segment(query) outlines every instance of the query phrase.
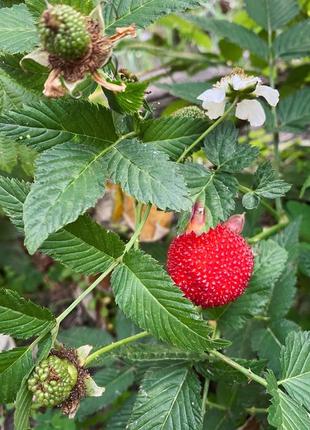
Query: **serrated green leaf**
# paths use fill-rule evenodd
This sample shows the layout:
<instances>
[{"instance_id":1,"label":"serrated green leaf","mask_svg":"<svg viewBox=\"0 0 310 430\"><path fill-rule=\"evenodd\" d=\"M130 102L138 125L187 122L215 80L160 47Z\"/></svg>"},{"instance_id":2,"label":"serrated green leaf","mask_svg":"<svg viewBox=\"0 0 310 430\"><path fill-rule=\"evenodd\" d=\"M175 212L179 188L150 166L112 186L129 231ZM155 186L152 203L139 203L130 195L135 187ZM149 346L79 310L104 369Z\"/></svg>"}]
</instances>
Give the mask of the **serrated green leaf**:
<instances>
[{"instance_id":1,"label":"serrated green leaf","mask_svg":"<svg viewBox=\"0 0 310 430\"><path fill-rule=\"evenodd\" d=\"M272 397L272 406L270 406L268 416L268 422L279 430L308 430L310 427L310 417L306 410L297 402L291 398L279 388L278 388L276 379L271 373L266 377L268 384L268 390Z\"/></svg>"},{"instance_id":2,"label":"serrated green leaf","mask_svg":"<svg viewBox=\"0 0 310 430\"><path fill-rule=\"evenodd\" d=\"M259 197L264 197L270 199L275 199L284 196L286 192L290 191L291 185L281 179L278 179L278 175L269 161L268 161L258 166L258 167L254 177L254 188L252 191L252 193Z\"/></svg>"},{"instance_id":3,"label":"serrated green leaf","mask_svg":"<svg viewBox=\"0 0 310 430\"><path fill-rule=\"evenodd\" d=\"M124 140L105 156L103 160L103 170L106 170L108 177L115 183L119 183L125 192L135 197L136 199L145 203L151 203L164 210L167 209L178 211L188 209L190 205L190 201L187 197L187 189L183 178L179 173L177 164L170 162L167 155L157 150L149 144L142 144L135 140Z\"/></svg>"},{"instance_id":4,"label":"serrated green leaf","mask_svg":"<svg viewBox=\"0 0 310 430\"><path fill-rule=\"evenodd\" d=\"M233 211L235 207L235 198L238 187L238 182L233 176L224 172L220 172L212 171L200 165L188 163L182 166L182 171L191 197L193 202L199 197L208 208L210 212L208 221L211 226L215 226L219 221L226 220Z\"/></svg>"},{"instance_id":5,"label":"serrated green leaf","mask_svg":"<svg viewBox=\"0 0 310 430\"><path fill-rule=\"evenodd\" d=\"M29 430L29 423L31 410L32 400L32 394L28 388L28 375L26 375L23 380L17 394L15 410L14 419L14 430Z\"/></svg>"},{"instance_id":6,"label":"serrated green leaf","mask_svg":"<svg viewBox=\"0 0 310 430\"><path fill-rule=\"evenodd\" d=\"M172 160L176 161L187 147L197 139L206 129L206 122L200 119L175 117L164 117L162 118L154 119L143 122L141 126L141 134L140 136L143 142L149 142L158 149L168 154Z\"/></svg>"},{"instance_id":7,"label":"serrated green leaf","mask_svg":"<svg viewBox=\"0 0 310 430\"><path fill-rule=\"evenodd\" d=\"M4 110L15 109L21 108L24 103L29 103L34 101L36 97L33 93L22 86L18 81L11 78L4 70L0 69L0 111Z\"/></svg>"},{"instance_id":8,"label":"serrated green leaf","mask_svg":"<svg viewBox=\"0 0 310 430\"><path fill-rule=\"evenodd\" d=\"M282 27L296 16L299 12L299 6L296 0L263 0L258 3L257 1L253 0L246 0L246 9L251 18L255 21L266 30L275 30Z\"/></svg>"},{"instance_id":9,"label":"serrated green leaf","mask_svg":"<svg viewBox=\"0 0 310 430\"><path fill-rule=\"evenodd\" d=\"M310 277L310 244L308 243L301 243L299 249L299 267L301 272L306 276Z\"/></svg>"},{"instance_id":10,"label":"serrated green leaf","mask_svg":"<svg viewBox=\"0 0 310 430\"><path fill-rule=\"evenodd\" d=\"M225 20L201 17L193 16L188 16L189 20L196 23L199 27L213 34L216 34L219 38L223 38L228 40L242 48L247 49L254 54L259 57L264 59L268 58L268 48L266 42L260 38L257 34L246 28L237 24Z\"/></svg>"},{"instance_id":11,"label":"serrated green leaf","mask_svg":"<svg viewBox=\"0 0 310 430\"><path fill-rule=\"evenodd\" d=\"M305 408L309 409L310 401L310 394L309 390L310 382L310 332L291 332L286 339L285 344L281 349L280 361L282 372L281 379L278 383L283 386L287 392L298 404L302 404Z\"/></svg>"},{"instance_id":12,"label":"serrated green leaf","mask_svg":"<svg viewBox=\"0 0 310 430\"><path fill-rule=\"evenodd\" d=\"M100 159L106 150L91 146L79 145L69 142L57 146L46 151L37 159L36 166L35 182L31 185L31 190L24 204L24 214L25 244L30 254L34 253L47 237L61 228L65 225L74 221L89 208L94 206L96 202L104 193L105 171L101 163Z\"/></svg>"},{"instance_id":13,"label":"serrated green leaf","mask_svg":"<svg viewBox=\"0 0 310 430\"><path fill-rule=\"evenodd\" d=\"M13 54L27 52L31 51L36 45L38 42L38 37L34 19L33 18L27 8L23 3L18 5L14 5L10 8L2 8L0 11L0 40L1 52L6 53Z\"/></svg>"},{"instance_id":14,"label":"serrated green leaf","mask_svg":"<svg viewBox=\"0 0 310 430\"><path fill-rule=\"evenodd\" d=\"M178 98L183 99L192 103L200 105L200 101L196 98L205 91L210 88L211 88L211 84L207 82L187 82L185 83L155 83L156 86L161 89L168 91L172 95Z\"/></svg>"},{"instance_id":15,"label":"serrated green leaf","mask_svg":"<svg viewBox=\"0 0 310 430\"><path fill-rule=\"evenodd\" d=\"M251 165L259 153L258 148L253 147L246 143L242 144L237 143L238 132L232 123L227 121L223 123L210 133L205 140L204 145L204 151L211 162L220 170L231 173L238 172Z\"/></svg>"},{"instance_id":16,"label":"serrated green leaf","mask_svg":"<svg viewBox=\"0 0 310 430\"><path fill-rule=\"evenodd\" d=\"M86 15L88 15L93 9L95 5L92 0L62 0L60 4L66 4L71 6L75 9ZM26 0L25 2L28 8L35 17L39 17L46 8L46 4L45 0ZM49 0L49 4L59 4L59 0Z\"/></svg>"},{"instance_id":17,"label":"serrated green leaf","mask_svg":"<svg viewBox=\"0 0 310 430\"><path fill-rule=\"evenodd\" d=\"M126 427L131 415L135 401L136 400L135 396L132 396L124 402L119 410L113 415L111 417L107 422L106 425L106 430L124 430Z\"/></svg>"},{"instance_id":18,"label":"serrated green leaf","mask_svg":"<svg viewBox=\"0 0 310 430\"><path fill-rule=\"evenodd\" d=\"M42 244L41 250L74 270L86 274L96 274L107 269L115 258L119 257L123 253L124 245L115 233L111 232L107 232L89 218L85 216L79 218L75 223L68 225L63 229L56 233L49 236L47 240ZM5 178L0 176L0 205L11 220L22 232L23 230L23 204L30 190L29 184L13 179Z\"/></svg>"},{"instance_id":19,"label":"serrated green leaf","mask_svg":"<svg viewBox=\"0 0 310 430\"><path fill-rule=\"evenodd\" d=\"M201 419L202 411L201 399L199 394L200 390L200 383L194 372L188 366L178 364L171 365L166 368L152 368L146 373L138 394L128 426L128 430L147 430L151 429L156 430L174 430L178 428L186 428L189 430L202 430L202 423Z\"/></svg>"},{"instance_id":20,"label":"serrated green leaf","mask_svg":"<svg viewBox=\"0 0 310 430\"><path fill-rule=\"evenodd\" d=\"M117 137L113 126L113 122L111 112L101 106L92 104L86 101L68 100L47 100L43 102L30 104L21 109L7 113L0 118L0 131L7 136L20 140L39 151L43 151L56 145L70 141L80 143L87 145L94 144L102 148L108 146L116 141Z\"/></svg>"},{"instance_id":21,"label":"serrated green leaf","mask_svg":"<svg viewBox=\"0 0 310 430\"><path fill-rule=\"evenodd\" d=\"M300 219L296 219L295 221L290 223L286 228L272 238L280 245L287 250L288 256L288 260L286 266L279 279L274 286L271 298L268 306L266 309L266 316L270 317L273 320L280 319L286 316L293 303L296 294L297 272L298 249L299 239Z\"/></svg>"},{"instance_id":22,"label":"serrated green leaf","mask_svg":"<svg viewBox=\"0 0 310 430\"><path fill-rule=\"evenodd\" d=\"M27 339L41 333L48 328L51 328L56 324L53 316L49 310L41 307L19 296L17 292L2 288L0 290L0 308L1 312L0 329L1 333L10 335L22 339Z\"/></svg>"},{"instance_id":23,"label":"serrated green leaf","mask_svg":"<svg viewBox=\"0 0 310 430\"><path fill-rule=\"evenodd\" d=\"M114 367L110 368L105 368L96 373L93 377L98 386L105 387L105 390L101 397L89 397L82 400L78 411L76 417L78 420L82 420L86 417L101 409L105 406L111 404L116 399L132 385L134 381L134 373L135 371L133 367L118 369Z\"/></svg>"},{"instance_id":24,"label":"serrated green leaf","mask_svg":"<svg viewBox=\"0 0 310 430\"><path fill-rule=\"evenodd\" d=\"M132 114L139 111L142 107L146 90L148 86L148 82L127 82L125 91L118 93L103 89L104 93L107 97L110 108L119 113L126 114Z\"/></svg>"},{"instance_id":25,"label":"serrated green leaf","mask_svg":"<svg viewBox=\"0 0 310 430\"><path fill-rule=\"evenodd\" d=\"M15 142L8 139L4 137L0 137L0 170L1 170L5 172L10 173L17 163L17 150Z\"/></svg>"},{"instance_id":26,"label":"serrated green leaf","mask_svg":"<svg viewBox=\"0 0 310 430\"><path fill-rule=\"evenodd\" d=\"M199 6L201 2L198 0L114 0L113 4L109 3L103 5L103 13L105 24L105 29L108 34L115 32L116 28L130 25L134 23L139 28L144 28L158 19L162 16L170 13L179 12Z\"/></svg>"},{"instance_id":27,"label":"serrated green leaf","mask_svg":"<svg viewBox=\"0 0 310 430\"><path fill-rule=\"evenodd\" d=\"M277 36L274 43L275 56L286 59L300 58L304 57L309 56L310 48L310 21L306 20L299 23L291 27Z\"/></svg>"},{"instance_id":28,"label":"serrated green leaf","mask_svg":"<svg viewBox=\"0 0 310 430\"><path fill-rule=\"evenodd\" d=\"M197 310L190 301L183 297L182 292L174 285L169 277L159 264L149 256L139 251L131 251L123 258L123 263L116 268L112 275L111 281L117 303L126 316L132 319L137 325L153 334L155 337L187 350L202 352L211 347L216 347L219 341L212 341L209 337L211 330L207 323L202 320Z\"/></svg>"},{"instance_id":29,"label":"serrated green leaf","mask_svg":"<svg viewBox=\"0 0 310 430\"><path fill-rule=\"evenodd\" d=\"M32 366L32 355L30 349L23 347L19 347L21 348L16 348L9 351L3 352L0 353L0 381L1 387L0 398L0 402L3 403L7 402L8 403L13 402L22 381L25 375L29 371Z\"/></svg>"},{"instance_id":30,"label":"serrated green leaf","mask_svg":"<svg viewBox=\"0 0 310 430\"><path fill-rule=\"evenodd\" d=\"M253 350L257 352L260 358L268 360L268 367L278 374L280 369L280 362L279 360L281 348L284 343L287 336L290 332L299 330L297 324L291 321L283 319L272 321L265 326L260 328L253 331L252 334L251 342Z\"/></svg>"},{"instance_id":31,"label":"serrated green leaf","mask_svg":"<svg viewBox=\"0 0 310 430\"><path fill-rule=\"evenodd\" d=\"M240 330L248 319L261 313L269 302L272 292L273 287L283 271L287 260L287 251L271 239L266 241L262 241L254 247L255 262L254 271L248 287L243 295L233 302L222 308L222 311L217 318L219 325L222 329Z\"/></svg>"},{"instance_id":32,"label":"serrated green leaf","mask_svg":"<svg viewBox=\"0 0 310 430\"><path fill-rule=\"evenodd\" d=\"M310 88L305 88L300 90L299 90L285 98L280 101L278 109L279 113L280 125L280 129L284 131L301 132L308 126L310 119Z\"/></svg>"},{"instance_id":33,"label":"serrated green leaf","mask_svg":"<svg viewBox=\"0 0 310 430\"><path fill-rule=\"evenodd\" d=\"M20 61L24 58L23 54L6 54L2 56L2 60L1 68L5 74L9 77L12 82L15 82L22 86L23 90L27 89L27 96L30 95L37 97L43 97L42 91L46 80L48 76L49 72L47 68L33 61L32 62L28 61L27 64L27 70L22 69L20 65ZM17 93L15 96L18 101L21 99L17 96L21 94L21 92L17 84ZM9 92L13 91L10 84L9 86Z\"/></svg>"},{"instance_id":34,"label":"serrated green leaf","mask_svg":"<svg viewBox=\"0 0 310 430\"><path fill-rule=\"evenodd\" d=\"M25 200L30 188L28 184L22 181L12 178L11 179L6 177L0 176L0 205L6 214L16 226L19 230L23 230L23 204Z\"/></svg>"}]
</instances>

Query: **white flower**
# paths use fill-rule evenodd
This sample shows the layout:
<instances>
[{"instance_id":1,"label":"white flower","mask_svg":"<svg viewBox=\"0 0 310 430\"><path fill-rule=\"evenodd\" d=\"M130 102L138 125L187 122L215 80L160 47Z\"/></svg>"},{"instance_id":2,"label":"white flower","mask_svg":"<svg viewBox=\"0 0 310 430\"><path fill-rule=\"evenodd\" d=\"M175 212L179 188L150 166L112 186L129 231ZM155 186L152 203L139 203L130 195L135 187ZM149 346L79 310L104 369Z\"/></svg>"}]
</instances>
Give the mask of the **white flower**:
<instances>
[{"instance_id":1,"label":"white flower","mask_svg":"<svg viewBox=\"0 0 310 430\"><path fill-rule=\"evenodd\" d=\"M234 69L231 74L223 78L213 86L213 88L207 90L198 96L198 100L202 100L202 106L207 112L209 119L216 119L220 117L224 114L225 108L227 101L233 101L237 96L240 101L237 104L235 114L237 118L250 121L251 126L258 127L264 124L266 118L264 110L261 104L255 99L263 96L269 105L276 106L279 100L279 92L271 87L261 84L260 78L246 75L242 69Z\"/></svg>"}]
</instances>

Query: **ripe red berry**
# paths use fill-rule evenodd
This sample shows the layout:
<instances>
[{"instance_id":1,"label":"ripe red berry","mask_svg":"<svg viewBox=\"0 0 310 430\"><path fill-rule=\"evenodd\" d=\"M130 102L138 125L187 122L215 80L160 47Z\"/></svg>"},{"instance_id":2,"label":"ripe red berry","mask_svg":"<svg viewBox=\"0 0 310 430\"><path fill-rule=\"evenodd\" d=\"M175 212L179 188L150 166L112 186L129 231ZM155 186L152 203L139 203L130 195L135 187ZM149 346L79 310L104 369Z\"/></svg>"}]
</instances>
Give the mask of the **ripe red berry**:
<instances>
[{"instance_id":1,"label":"ripe red berry","mask_svg":"<svg viewBox=\"0 0 310 430\"><path fill-rule=\"evenodd\" d=\"M254 263L253 252L242 236L233 231L226 225L219 225L200 236L193 232L176 237L171 244L168 253L168 260L167 265L168 271L173 280L190 300L203 307L212 307L225 305L239 297L244 291L247 286L253 271Z\"/></svg>"}]
</instances>

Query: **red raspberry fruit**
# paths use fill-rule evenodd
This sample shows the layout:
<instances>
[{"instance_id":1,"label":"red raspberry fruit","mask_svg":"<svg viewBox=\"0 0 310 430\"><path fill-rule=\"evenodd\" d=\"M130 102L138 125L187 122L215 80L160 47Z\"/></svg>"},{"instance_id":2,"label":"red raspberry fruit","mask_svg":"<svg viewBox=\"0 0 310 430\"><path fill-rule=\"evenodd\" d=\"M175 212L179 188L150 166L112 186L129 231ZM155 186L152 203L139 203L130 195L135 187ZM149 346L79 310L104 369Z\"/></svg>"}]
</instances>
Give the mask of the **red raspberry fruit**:
<instances>
[{"instance_id":1,"label":"red raspberry fruit","mask_svg":"<svg viewBox=\"0 0 310 430\"><path fill-rule=\"evenodd\" d=\"M196 304L205 308L225 305L239 297L244 291L247 286L253 272L254 262L253 252L242 236L231 230L227 225L221 224L198 236L193 232L176 237L172 242L169 249L167 266L168 272L178 287L184 292L185 296Z\"/></svg>"}]
</instances>

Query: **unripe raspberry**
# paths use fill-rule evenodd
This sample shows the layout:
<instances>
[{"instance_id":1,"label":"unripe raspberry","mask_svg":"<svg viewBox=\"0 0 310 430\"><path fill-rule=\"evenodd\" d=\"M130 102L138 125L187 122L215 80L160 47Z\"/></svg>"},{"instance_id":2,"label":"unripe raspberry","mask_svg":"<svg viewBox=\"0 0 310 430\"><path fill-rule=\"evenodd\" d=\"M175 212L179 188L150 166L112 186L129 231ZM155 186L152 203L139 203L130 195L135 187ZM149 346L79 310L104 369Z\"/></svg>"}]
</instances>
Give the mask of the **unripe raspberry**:
<instances>
[{"instance_id":1,"label":"unripe raspberry","mask_svg":"<svg viewBox=\"0 0 310 430\"><path fill-rule=\"evenodd\" d=\"M59 405L67 399L77 382L78 376L78 370L70 361L64 358L60 358L54 355L50 355L47 359L43 360L35 369L28 381L28 388L33 394L33 404L37 407L53 407Z\"/></svg>"},{"instance_id":2,"label":"unripe raspberry","mask_svg":"<svg viewBox=\"0 0 310 430\"><path fill-rule=\"evenodd\" d=\"M91 38L89 33L87 30L87 20L83 15L68 5L56 5L54 6L50 6L47 10L43 12L39 25L39 31L44 49L48 52L66 60L75 60L81 58L87 51L91 42Z\"/></svg>"},{"instance_id":3,"label":"unripe raspberry","mask_svg":"<svg viewBox=\"0 0 310 430\"><path fill-rule=\"evenodd\" d=\"M193 118L206 119L206 116L204 112L197 106L193 105L191 106L187 106L180 109L179 109L172 114L174 117L178 117Z\"/></svg>"},{"instance_id":4,"label":"unripe raspberry","mask_svg":"<svg viewBox=\"0 0 310 430\"><path fill-rule=\"evenodd\" d=\"M236 232L239 227L234 219L231 221L232 229L229 228L230 223L218 225L206 233L199 235L192 231L188 234L183 234L175 238L169 247L167 265L168 271L174 282L179 286L186 296L196 304L205 307L212 307L224 305L234 300L242 294L247 286L252 274L254 265L254 256L250 247L242 237Z\"/></svg>"}]
</instances>

